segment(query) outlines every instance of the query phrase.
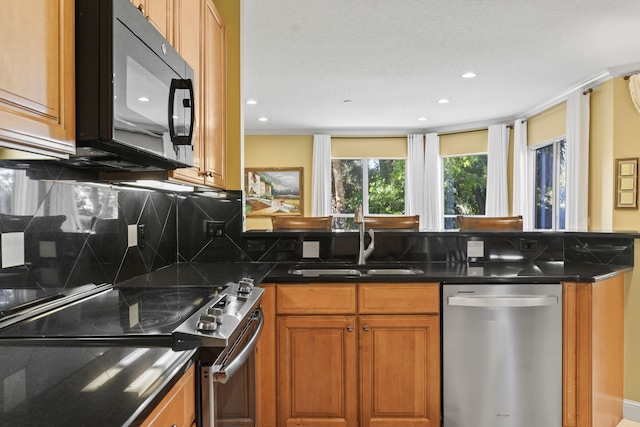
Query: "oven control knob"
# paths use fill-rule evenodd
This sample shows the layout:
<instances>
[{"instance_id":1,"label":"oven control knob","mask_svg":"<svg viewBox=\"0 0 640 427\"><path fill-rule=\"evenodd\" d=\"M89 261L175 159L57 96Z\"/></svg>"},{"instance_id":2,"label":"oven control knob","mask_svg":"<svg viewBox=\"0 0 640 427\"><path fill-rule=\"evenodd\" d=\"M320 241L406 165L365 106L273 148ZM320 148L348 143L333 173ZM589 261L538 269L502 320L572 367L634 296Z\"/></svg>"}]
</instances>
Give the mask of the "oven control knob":
<instances>
[{"instance_id":1,"label":"oven control knob","mask_svg":"<svg viewBox=\"0 0 640 427\"><path fill-rule=\"evenodd\" d=\"M221 308L212 306L206 310L206 314L209 315L214 318L216 323L221 323L222 321L223 310Z\"/></svg>"},{"instance_id":2,"label":"oven control knob","mask_svg":"<svg viewBox=\"0 0 640 427\"><path fill-rule=\"evenodd\" d=\"M254 284L254 280L250 278L243 278L238 282L239 286L247 286L251 288L253 288Z\"/></svg>"},{"instance_id":3,"label":"oven control knob","mask_svg":"<svg viewBox=\"0 0 640 427\"><path fill-rule=\"evenodd\" d=\"M200 320L197 324L197 329L198 331L207 332L211 332L215 331L217 327L217 322L204 319L202 315Z\"/></svg>"},{"instance_id":4,"label":"oven control knob","mask_svg":"<svg viewBox=\"0 0 640 427\"><path fill-rule=\"evenodd\" d=\"M244 284L239 284L238 289L238 294L241 295L246 295L250 293L253 287L252 285Z\"/></svg>"}]
</instances>

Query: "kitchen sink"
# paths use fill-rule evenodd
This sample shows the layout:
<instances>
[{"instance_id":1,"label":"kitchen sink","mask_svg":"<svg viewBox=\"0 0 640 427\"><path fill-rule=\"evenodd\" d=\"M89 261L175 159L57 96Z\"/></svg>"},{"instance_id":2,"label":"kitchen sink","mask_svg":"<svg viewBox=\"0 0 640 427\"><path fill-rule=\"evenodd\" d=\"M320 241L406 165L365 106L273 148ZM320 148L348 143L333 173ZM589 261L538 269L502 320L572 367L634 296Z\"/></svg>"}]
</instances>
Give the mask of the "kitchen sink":
<instances>
[{"instance_id":1,"label":"kitchen sink","mask_svg":"<svg viewBox=\"0 0 640 427\"><path fill-rule=\"evenodd\" d=\"M335 276L353 277L372 276L399 276L420 274L424 273L421 270L405 266L374 266L368 265L353 267L346 267L331 265L324 266L320 265L314 265L312 266L295 266L288 270L288 274L298 275L306 277Z\"/></svg>"},{"instance_id":2,"label":"kitchen sink","mask_svg":"<svg viewBox=\"0 0 640 427\"><path fill-rule=\"evenodd\" d=\"M363 275L363 272L357 269L347 268L301 268L297 269L293 268L289 270L289 274L300 275L307 277L332 276L354 276L358 277Z\"/></svg>"},{"instance_id":3,"label":"kitchen sink","mask_svg":"<svg viewBox=\"0 0 640 427\"><path fill-rule=\"evenodd\" d=\"M372 269L366 270L366 274L371 276L382 275L408 275L423 274L422 270L411 268L376 268Z\"/></svg>"}]
</instances>

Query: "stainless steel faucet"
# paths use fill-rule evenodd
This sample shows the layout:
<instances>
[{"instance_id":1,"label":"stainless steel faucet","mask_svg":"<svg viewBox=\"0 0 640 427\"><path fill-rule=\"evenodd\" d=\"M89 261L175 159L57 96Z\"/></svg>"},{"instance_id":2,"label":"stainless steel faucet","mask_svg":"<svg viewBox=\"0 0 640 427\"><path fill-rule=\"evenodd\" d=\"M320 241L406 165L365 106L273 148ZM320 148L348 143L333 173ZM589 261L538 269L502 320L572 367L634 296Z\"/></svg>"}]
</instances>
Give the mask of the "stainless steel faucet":
<instances>
[{"instance_id":1,"label":"stainless steel faucet","mask_svg":"<svg viewBox=\"0 0 640 427\"><path fill-rule=\"evenodd\" d=\"M369 246L365 249L364 241L365 227L365 223L361 204L359 204L356 209L354 217L354 222L359 224L359 250L357 264L360 265L364 265L367 259L374 250L374 230L372 229L369 230L370 239L371 239Z\"/></svg>"}]
</instances>

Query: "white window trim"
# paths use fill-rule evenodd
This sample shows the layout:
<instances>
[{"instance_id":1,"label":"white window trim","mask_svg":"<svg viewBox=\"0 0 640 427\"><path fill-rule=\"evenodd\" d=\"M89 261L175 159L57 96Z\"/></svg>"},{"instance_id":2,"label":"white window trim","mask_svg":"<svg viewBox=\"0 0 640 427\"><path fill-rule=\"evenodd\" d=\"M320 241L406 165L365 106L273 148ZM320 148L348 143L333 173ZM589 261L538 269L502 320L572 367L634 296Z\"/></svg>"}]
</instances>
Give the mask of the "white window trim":
<instances>
[{"instance_id":1,"label":"white window trim","mask_svg":"<svg viewBox=\"0 0 640 427\"><path fill-rule=\"evenodd\" d=\"M566 135L555 137L537 144L528 146L527 163L527 168L531 177L528 181L530 197L535 198L535 150L551 145L553 146L554 174L554 178L559 177L560 159L557 153L558 143L565 141L566 145ZM563 230L558 228L559 220L559 209L554 209L554 214L552 218L552 229L541 229L535 227L535 215L536 211L535 204L535 200L531 204L529 214L531 218L531 225L533 230L538 231L556 231ZM554 179L554 189L553 204L554 208L559 205L558 196L559 198L559 193L555 187L556 183L556 179Z\"/></svg>"}]
</instances>

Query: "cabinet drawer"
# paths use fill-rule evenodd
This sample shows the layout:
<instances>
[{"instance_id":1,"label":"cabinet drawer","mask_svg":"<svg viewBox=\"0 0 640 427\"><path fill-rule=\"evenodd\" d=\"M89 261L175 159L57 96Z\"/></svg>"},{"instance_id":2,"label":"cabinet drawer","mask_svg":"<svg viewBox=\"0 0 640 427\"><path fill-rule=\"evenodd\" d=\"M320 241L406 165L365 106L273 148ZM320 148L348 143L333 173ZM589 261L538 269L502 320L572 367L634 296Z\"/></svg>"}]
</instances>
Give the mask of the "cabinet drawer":
<instances>
[{"instance_id":1,"label":"cabinet drawer","mask_svg":"<svg viewBox=\"0 0 640 427\"><path fill-rule=\"evenodd\" d=\"M284 285L277 286L276 300L277 314L355 314L356 308L356 285L340 285L325 283L316 283L318 284Z\"/></svg>"},{"instance_id":2,"label":"cabinet drawer","mask_svg":"<svg viewBox=\"0 0 640 427\"><path fill-rule=\"evenodd\" d=\"M393 284L378 283L376 284L360 284L358 292L358 313L367 314L435 314L439 313L440 302L439 299L439 283Z\"/></svg>"}]
</instances>

